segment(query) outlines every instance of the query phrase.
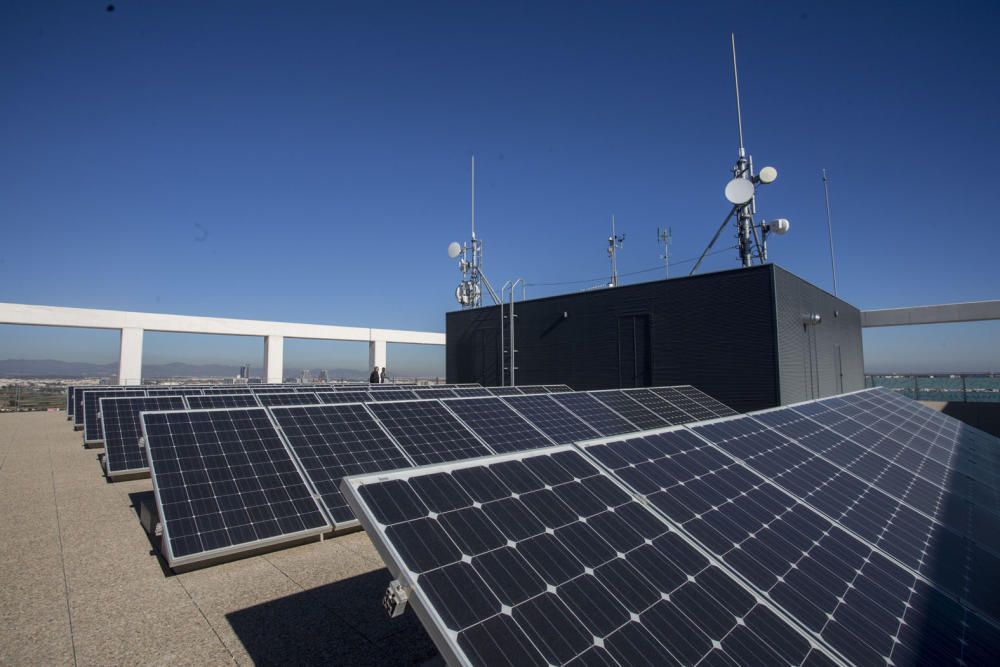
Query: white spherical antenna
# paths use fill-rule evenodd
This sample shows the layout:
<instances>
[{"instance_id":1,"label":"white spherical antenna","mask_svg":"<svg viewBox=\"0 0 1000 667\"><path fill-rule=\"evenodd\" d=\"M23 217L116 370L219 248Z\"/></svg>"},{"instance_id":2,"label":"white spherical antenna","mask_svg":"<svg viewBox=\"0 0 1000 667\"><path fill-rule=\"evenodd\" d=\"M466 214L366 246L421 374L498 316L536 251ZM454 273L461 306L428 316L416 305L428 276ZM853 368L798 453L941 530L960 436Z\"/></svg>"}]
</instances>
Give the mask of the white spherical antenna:
<instances>
[{"instance_id":1,"label":"white spherical antenna","mask_svg":"<svg viewBox=\"0 0 1000 667\"><path fill-rule=\"evenodd\" d=\"M732 205L743 205L750 201L754 195L754 187L751 181L743 178L734 178L725 186L725 197Z\"/></svg>"},{"instance_id":2,"label":"white spherical antenna","mask_svg":"<svg viewBox=\"0 0 1000 667\"><path fill-rule=\"evenodd\" d=\"M790 223L788 219L776 219L768 223L769 231L778 235L785 235L790 229Z\"/></svg>"},{"instance_id":3,"label":"white spherical antenna","mask_svg":"<svg viewBox=\"0 0 1000 667\"><path fill-rule=\"evenodd\" d=\"M453 242L448 245L448 256L453 259L459 256L462 250L461 245L457 242Z\"/></svg>"},{"instance_id":4,"label":"white spherical antenna","mask_svg":"<svg viewBox=\"0 0 1000 667\"><path fill-rule=\"evenodd\" d=\"M771 166L766 166L760 170L758 177L759 181L764 184L768 184L774 182L777 178L778 174L777 169Z\"/></svg>"}]
</instances>

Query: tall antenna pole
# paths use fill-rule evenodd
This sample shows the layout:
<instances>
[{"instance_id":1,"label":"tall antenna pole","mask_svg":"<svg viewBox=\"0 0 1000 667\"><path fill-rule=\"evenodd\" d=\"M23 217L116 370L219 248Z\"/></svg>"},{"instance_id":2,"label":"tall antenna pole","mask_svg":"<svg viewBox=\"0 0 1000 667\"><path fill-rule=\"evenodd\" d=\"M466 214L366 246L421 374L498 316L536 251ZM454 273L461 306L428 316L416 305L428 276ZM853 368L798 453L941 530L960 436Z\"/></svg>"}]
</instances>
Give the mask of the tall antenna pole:
<instances>
[{"instance_id":1,"label":"tall antenna pole","mask_svg":"<svg viewBox=\"0 0 1000 667\"><path fill-rule=\"evenodd\" d=\"M475 157L473 153L471 160L471 224L472 236L473 242L476 238L475 229Z\"/></svg>"},{"instance_id":2,"label":"tall antenna pole","mask_svg":"<svg viewBox=\"0 0 1000 667\"><path fill-rule=\"evenodd\" d=\"M831 260L831 266L833 282L833 292L836 297L838 293L837 275L836 272L834 248L832 228L832 220L827 173L824 167L822 171L822 178L824 187L829 239L829 243Z\"/></svg>"},{"instance_id":3,"label":"tall antenna pole","mask_svg":"<svg viewBox=\"0 0 1000 667\"><path fill-rule=\"evenodd\" d=\"M672 239L672 233L670 227L663 229L658 228L657 233L658 241L663 243L664 251L662 258L664 260L665 272L665 277L669 277L669 245Z\"/></svg>"},{"instance_id":4,"label":"tall antenna pole","mask_svg":"<svg viewBox=\"0 0 1000 667\"><path fill-rule=\"evenodd\" d=\"M734 33L731 33L731 43L736 100L738 122L739 140L739 158L745 157L745 152L743 134L739 84Z\"/></svg>"}]
</instances>

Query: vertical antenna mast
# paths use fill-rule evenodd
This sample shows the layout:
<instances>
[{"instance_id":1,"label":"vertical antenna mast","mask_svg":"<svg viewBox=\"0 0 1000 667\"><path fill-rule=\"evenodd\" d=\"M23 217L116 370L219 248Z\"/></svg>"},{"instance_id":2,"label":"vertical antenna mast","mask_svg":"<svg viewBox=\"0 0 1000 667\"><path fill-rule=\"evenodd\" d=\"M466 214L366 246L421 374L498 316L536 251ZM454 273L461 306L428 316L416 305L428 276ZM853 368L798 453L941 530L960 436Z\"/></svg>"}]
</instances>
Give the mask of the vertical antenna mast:
<instances>
[{"instance_id":1,"label":"vertical antenna mast","mask_svg":"<svg viewBox=\"0 0 1000 667\"><path fill-rule=\"evenodd\" d=\"M738 123L739 143L739 157L744 159L745 155L742 121L739 82L735 43L735 35L731 32L731 45L733 64L734 81L735 85L736 101Z\"/></svg>"},{"instance_id":2,"label":"vertical antenna mast","mask_svg":"<svg viewBox=\"0 0 1000 667\"><path fill-rule=\"evenodd\" d=\"M617 235L616 230L616 225L615 216L612 214L611 221L612 233L608 240L608 253L611 263L611 280L608 287L618 287L617 257L617 250L621 248L625 239L625 235Z\"/></svg>"},{"instance_id":3,"label":"vertical antenna mast","mask_svg":"<svg viewBox=\"0 0 1000 667\"><path fill-rule=\"evenodd\" d=\"M471 233L472 233L471 237L474 242L476 238L475 227L475 157L473 153L471 160Z\"/></svg>"},{"instance_id":4,"label":"vertical antenna mast","mask_svg":"<svg viewBox=\"0 0 1000 667\"><path fill-rule=\"evenodd\" d=\"M838 290L833 238L832 227L832 219L828 183L828 179L825 167L822 171L822 178L824 187L826 208L828 227L829 243L833 284L833 293L837 297Z\"/></svg>"},{"instance_id":5,"label":"vertical antenna mast","mask_svg":"<svg viewBox=\"0 0 1000 667\"><path fill-rule=\"evenodd\" d=\"M664 261L665 273L665 277L669 277L669 245L672 239L672 232L669 227L664 229L657 228L657 237L659 242L663 243L664 249L663 255L661 257Z\"/></svg>"}]
</instances>

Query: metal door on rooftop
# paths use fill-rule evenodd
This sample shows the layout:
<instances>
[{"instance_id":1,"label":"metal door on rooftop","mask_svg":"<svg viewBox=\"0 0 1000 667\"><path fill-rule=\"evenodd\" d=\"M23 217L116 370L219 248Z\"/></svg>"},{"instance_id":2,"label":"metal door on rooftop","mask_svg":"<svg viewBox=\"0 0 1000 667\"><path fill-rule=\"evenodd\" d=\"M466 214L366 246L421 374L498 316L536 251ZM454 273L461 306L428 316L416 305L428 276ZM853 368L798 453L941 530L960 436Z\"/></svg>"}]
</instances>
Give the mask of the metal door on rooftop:
<instances>
[{"instance_id":1,"label":"metal door on rooftop","mask_svg":"<svg viewBox=\"0 0 1000 667\"><path fill-rule=\"evenodd\" d=\"M650 323L649 315L643 314L618 317L618 342L619 386L623 388L651 386Z\"/></svg>"}]
</instances>

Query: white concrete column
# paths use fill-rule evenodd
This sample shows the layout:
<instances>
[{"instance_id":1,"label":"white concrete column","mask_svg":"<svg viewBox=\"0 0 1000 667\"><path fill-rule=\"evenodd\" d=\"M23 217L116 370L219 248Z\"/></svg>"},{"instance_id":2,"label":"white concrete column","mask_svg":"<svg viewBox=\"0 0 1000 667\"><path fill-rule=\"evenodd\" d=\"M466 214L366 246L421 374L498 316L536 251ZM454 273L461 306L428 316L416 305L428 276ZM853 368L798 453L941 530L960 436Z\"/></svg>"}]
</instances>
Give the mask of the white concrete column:
<instances>
[{"instance_id":1,"label":"white concrete column","mask_svg":"<svg viewBox=\"0 0 1000 667\"><path fill-rule=\"evenodd\" d=\"M265 339L264 372L265 382L270 383L281 383L283 379L283 336L275 335L268 335Z\"/></svg>"},{"instance_id":2,"label":"white concrete column","mask_svg":"<svg viewBox=\"0 0 1000 667\"><path fill-rule=\"evenodd\" d=\"M143 329L139 328L122 328L120 332L120 349L118 375L118 383L124 385L136 385L141 384Z\"/></svg>"},{"instance_id":3,"label":"white concrete column","mask_svg":"<svg viewBox=\"0 0 1000 667\"><path fill-rule=\"evenodd\" d=\"M380 340L369 340L369 356L368 373L370 373L373 367L377 365L380 369L387 366L387 342L384 338Z\"/></svg>"}]
</instances>

